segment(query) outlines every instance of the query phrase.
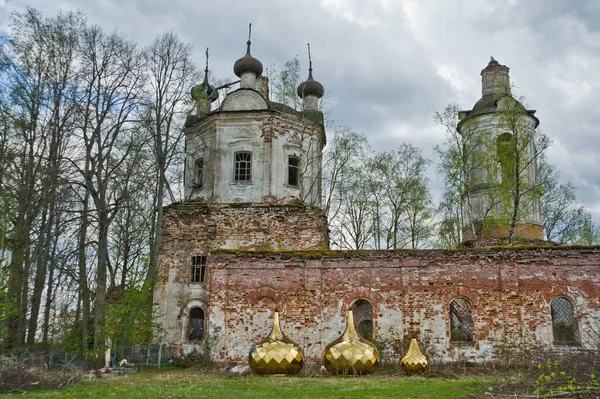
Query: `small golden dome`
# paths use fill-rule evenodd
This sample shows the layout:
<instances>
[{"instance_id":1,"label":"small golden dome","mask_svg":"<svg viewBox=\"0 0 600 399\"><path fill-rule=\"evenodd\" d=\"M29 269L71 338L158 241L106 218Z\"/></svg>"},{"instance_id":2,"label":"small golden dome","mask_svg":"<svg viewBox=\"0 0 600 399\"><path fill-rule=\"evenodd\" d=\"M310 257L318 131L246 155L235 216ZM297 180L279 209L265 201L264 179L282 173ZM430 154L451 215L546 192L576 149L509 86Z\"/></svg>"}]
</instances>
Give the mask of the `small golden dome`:
<instances>
[{"instance_id":1,"label":"small golden dome","mask_svg":"<svg viewBox=\"0 0 600 399\"><path fill-rule=\"evenodd\" d=\"M412 338L409 348L405 356L401 359L400 364L402 369L407 373L411 375L423 373L427 368L429 364L427 359L420 349L416 339Z\"/></svg>"},{"instance_id":2,"label":"small golden dome","mask_svg":"<svg viewBox=\"0 0 600 399\"><path fill-rule=\"evenodd\" d=\"M345 332L337 339L328 345L325 350L322 359L324 367L331 373L335 375L355 375L369 374L375 371L379 363L379 356L377 348L370 342L359 335L356 331L354 326L353 311L349 310L347 316L347 326Z\"/></svg>"},{"instance_id":3,"label":"small golden dome","mask_svg":"<svg viewBox=\"0 0 600 399\"><path fill-rule=\"evenodd\" d=\"M304 362L304 355L301 347L282 334L279 318L279 312L275 312L274 317L273 327L271 332L266 339L252 348L249 353L249 364L252 370L258 374L294 374L298 372L302 369Z\"/></svg>"}]
</instances>

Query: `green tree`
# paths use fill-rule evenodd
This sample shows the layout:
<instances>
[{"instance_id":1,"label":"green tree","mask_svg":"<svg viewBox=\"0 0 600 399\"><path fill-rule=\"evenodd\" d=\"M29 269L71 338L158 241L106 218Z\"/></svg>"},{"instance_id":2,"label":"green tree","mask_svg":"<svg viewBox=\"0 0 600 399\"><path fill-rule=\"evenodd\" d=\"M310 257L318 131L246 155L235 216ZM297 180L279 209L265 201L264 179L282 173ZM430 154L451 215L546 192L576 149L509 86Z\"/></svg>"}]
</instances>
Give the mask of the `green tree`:
<instances>
[{"instance_id":1,"label":"green tree","mask_svg":"<svg viewBox=\"0 0 600 399\"><path fill-rule=\"evenodd\" d=\"M507 96L499 101L500 105L497 112L499 116L497 129L505 133L499 135L494 148L489 151L495 153L498 167L500 173L492 173L493 180L492 184L501 201L501 222L506 222L509 229L508 240L509 246L513 243L516 225L521 221L532 217L538 210L536 209L541 189L539 183L538 169L536 164L550 144L550 140L542 133L534 131L530 121L524 117L528 114L525 108L519 101Z\"/></svg>"},{"instance_id":2,"label":"green tree","mask_svg":"<svg viewBox=\"0 0 600 399\"><path fill-rule=\"evenodd\" d=\"M487 200L487 208L481 209L481 202L476 203L471 189L475 184L480 191L483 187L469 179L479 175L481 170L487 170L493 167L494 157L489 151L482 151L487 145L484 140L488 138L487 134L482 134L480 123L474 119L459 120L460 109L457 104L450 104L441 112L436 112L433 118L435 123L443 127L446 134L444 143L435 147L434 151L440 159L437 171L443 182L443 201L439 207L443 226L438 231L446 235L441 240L454 247L463 241L464 229L468 229L473 238L478 239L479 229L475 222L475 213L479 213L485 219L491 213L495 200L492 190L484 190L484 195Z\"/></svg>"},{"instance_id":3,"label":"green tree","mask_svg":"<svg viewBox=\"0 0 600 399\"><path fill-rule=\"evenodd\" d=\"M540 161L538 166L539 170L541 194L540 207L542 222L546 239L557 242L564 245L571 244L577 241L587 223L588 213L584 207L577 202L575 194L575 186L571 183L560 183L560 174L554 166L548 163L544 156Z\"/></svg>"}]
</instances>

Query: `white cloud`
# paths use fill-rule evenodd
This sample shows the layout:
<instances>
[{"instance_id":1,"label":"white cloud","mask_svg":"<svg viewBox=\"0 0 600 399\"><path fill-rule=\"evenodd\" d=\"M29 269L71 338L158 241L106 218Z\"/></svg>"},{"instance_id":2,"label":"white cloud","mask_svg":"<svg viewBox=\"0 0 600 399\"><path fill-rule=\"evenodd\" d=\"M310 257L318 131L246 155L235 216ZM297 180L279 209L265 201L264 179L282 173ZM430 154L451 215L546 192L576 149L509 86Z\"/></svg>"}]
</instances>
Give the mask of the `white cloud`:
<instances>
[{"instance_id":1,"label":"white cloud","mask_svg":"<svg viewBox=\"0 0 600 399\"><path fill-rule=\"evenodd\" d=\"M311 43L316 77L330 93L336 122L367 133L376 149L388 149L404 140L418 144L428 156L441 137L432 122L432 114L451 102L458 102L464 110L470 107L481 97L480 72L491 56L510 67L516 94L525 95L528 104L537 110L543 132L555 141L547 157L561 169L563 178L579 186L578 197L591 208L600 209L600 138L597 131L600 124L600 78L600 2L595 0L572 2L560 0L514 0L496 3L484 0L299 0L295 2L231 0L226 2L202 0L142 0L124 2L115 0L61 0L58 4L40 0L30 0L28 4L52 15L58 7L63 10L82 9L91 21L109 30L118 29L141 43L149 42L156 34L172 29L182 38L194 44L197 64L204 65L204 48L211 48L211 68L216 78L233 79L232 64L243 55L248 23L253 22L253 54L265 64L282 65L297 54L306 70L306 42ZM22 2L0 0L0 30L7 30L8 13L26 8ZM438 188L440 183L432 171L432 183Z\"/></svg>"}]
</instances>

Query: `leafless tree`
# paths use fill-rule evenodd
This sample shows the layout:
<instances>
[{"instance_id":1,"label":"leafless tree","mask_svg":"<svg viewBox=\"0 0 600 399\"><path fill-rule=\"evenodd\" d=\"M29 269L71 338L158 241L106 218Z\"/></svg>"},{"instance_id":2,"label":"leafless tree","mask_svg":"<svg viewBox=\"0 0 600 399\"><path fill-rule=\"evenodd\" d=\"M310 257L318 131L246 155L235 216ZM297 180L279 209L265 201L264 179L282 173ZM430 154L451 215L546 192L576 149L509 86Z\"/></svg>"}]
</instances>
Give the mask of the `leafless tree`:
<instances>
[{"instance_id":1,"label":"leafless tree","mask_svg":"<svg viewBox=\"0 0 600 399\"><path fill-rule=\"evenodd\" d=\"M192 48L190 44L185 44L171 31L158 36L143 52L144 66L144 72L146 83L143 99L143 108L144 126L150 135L154 165L155 183L153 198L153 209L150 236L150 259L147 277L148 282L155 279L157 272L158 256L162 241L163 205L167 192L171 202L176 200L170 187L168 172L173 162L179 160L183 151L182 145L183 133L182 126L184 117L191 107L191 99L189 94L194 83L198 81L199 76L196 67L191 58Z\"/></svg>"}]
</instances>

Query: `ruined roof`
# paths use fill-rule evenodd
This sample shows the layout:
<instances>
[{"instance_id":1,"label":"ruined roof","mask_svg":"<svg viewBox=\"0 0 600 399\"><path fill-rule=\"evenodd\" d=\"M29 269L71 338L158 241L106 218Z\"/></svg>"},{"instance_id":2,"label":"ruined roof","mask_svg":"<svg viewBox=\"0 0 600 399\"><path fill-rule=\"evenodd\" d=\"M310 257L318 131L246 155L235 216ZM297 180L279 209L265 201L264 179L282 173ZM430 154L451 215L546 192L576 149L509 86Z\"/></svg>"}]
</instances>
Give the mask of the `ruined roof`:
<instances>
[{"instance_id":1,"label":"ruined roof","mask_svg":"<svg viewBox=\"0 0 600 399\"><path fill-rule=\"evenodd\" d=\"M536 122L535 124L536 128L539 124L539 120L534 115L536 111L534 110L528 110L517 100L509 94L489 94L484 96L473 106L472 110L461 111L460 119L463 119L485 114L497 112L499 103L504 99L508 98L515 102L515 109L516 111L525 113L534 118Z\"/></svg>"}]
</instances>

